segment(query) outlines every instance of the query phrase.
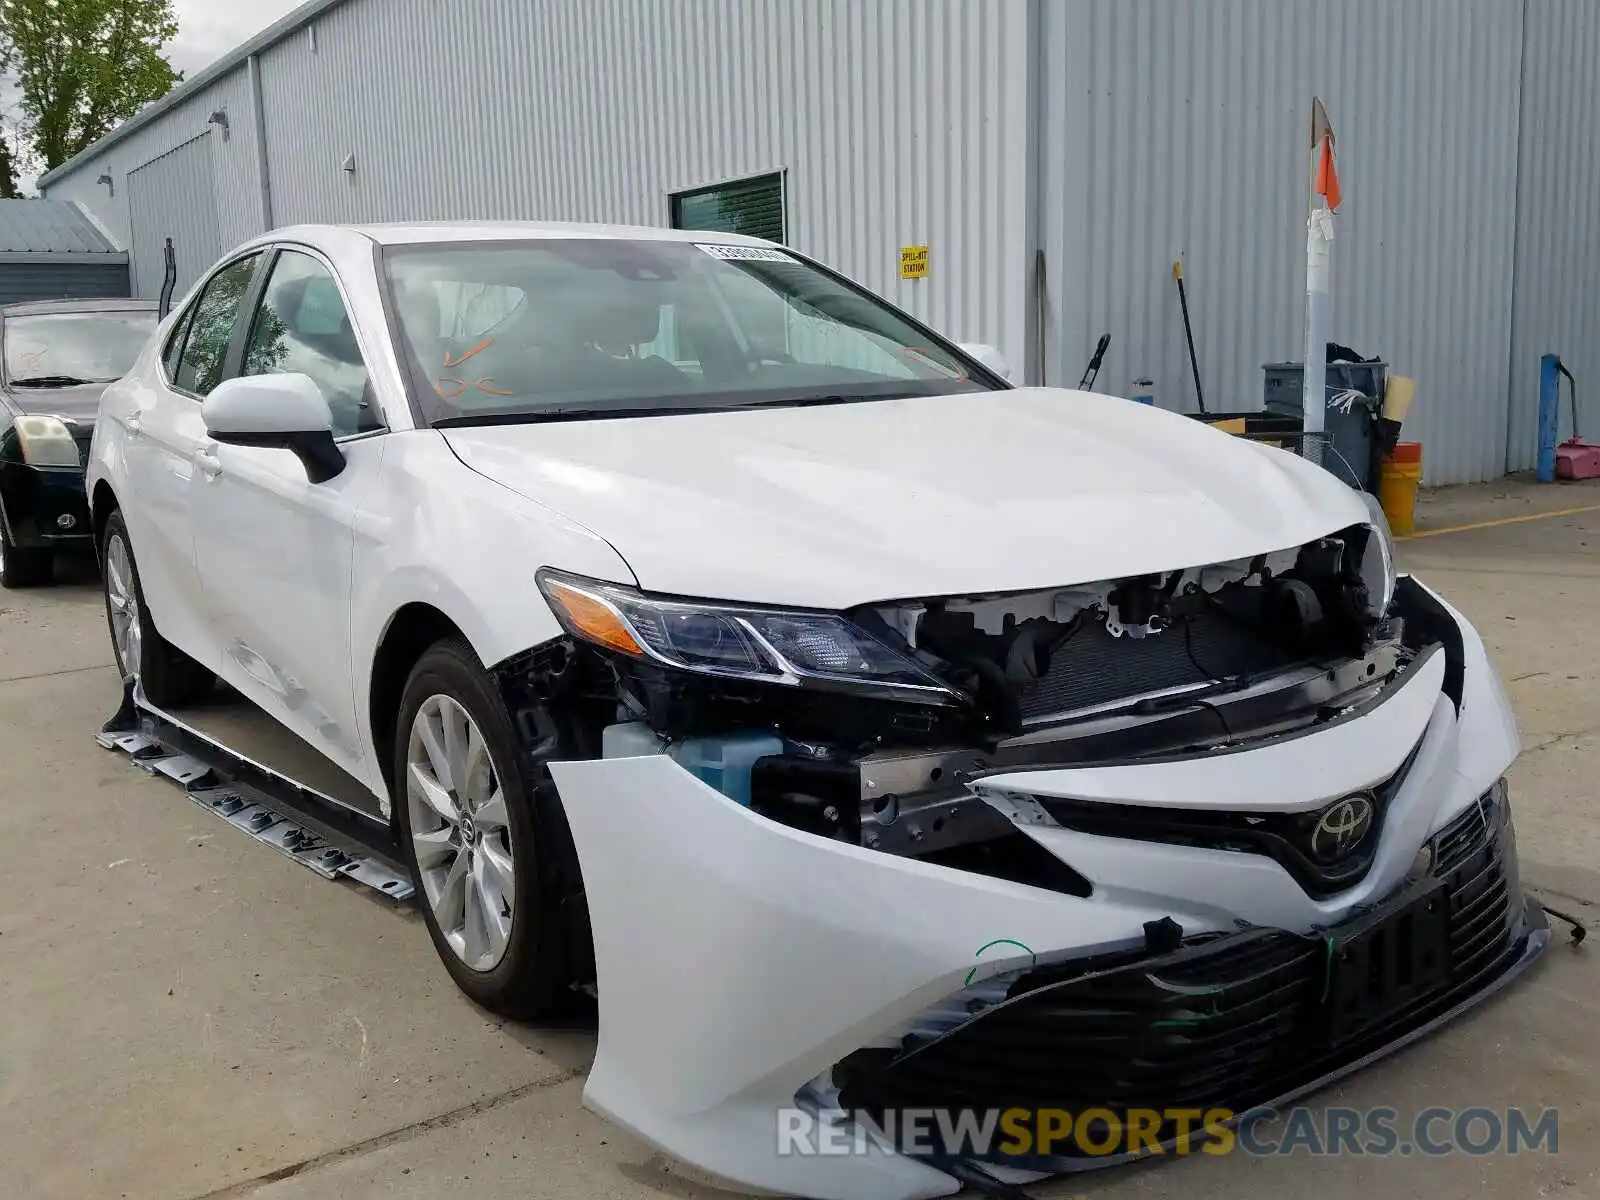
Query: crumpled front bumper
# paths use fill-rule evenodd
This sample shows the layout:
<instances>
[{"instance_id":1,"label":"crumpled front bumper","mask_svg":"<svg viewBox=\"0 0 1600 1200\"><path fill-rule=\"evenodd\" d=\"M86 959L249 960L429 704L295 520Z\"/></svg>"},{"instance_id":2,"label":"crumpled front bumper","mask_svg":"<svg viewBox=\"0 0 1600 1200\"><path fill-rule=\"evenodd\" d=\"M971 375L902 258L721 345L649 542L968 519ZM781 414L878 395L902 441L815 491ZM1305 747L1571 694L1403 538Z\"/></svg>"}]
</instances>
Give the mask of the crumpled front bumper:
<instances>
[{"instance_id":1,"label":"crumpled front bumper","mask_svg":"<svg viewBox=\"0 0 1600 1200\"><path fill-rule=\"evenodd\" d=\"M585 1104L667 1153L747 1188L831 1200L896 1200L952 1194L963 1185L931 1162L864 1143L867 1152L843 1156L780 1154L779 1115L819 1080L833 1078L865 1104L941 1103L973 1087L950 1063L971 1064L997 1029L984 1012L951 1022L948 1002L984 979L1047 971L1087 958L1134 954L1146 945L1146 924L1176 922L1186 941L1254 929L1307 972L1297 952L1414 881L1422 845L1466 824L1518 753L1516 729L1503 689L1472 628L1439 601L1460 635L1459 675L1436 652L1376 707L1324 731L1186 762L1017 772L982 781L998 802L1018 798L1018 828L1090 880L1094 892L1083 898L902 858L789 829L743 809L662 756L551 764L579 853L592 922L599 991L599 1044L585 1091ZM1405 773L1388 801L1376 857L1359 885L1315 900L1275 860L1235 851L1088 834L1031 821L1031 797L1051 795L1134 804L1267 804L1281 810L1316 810L1346 791ZM1462 895L1477 923L1500 921L1492 955L1468 981L1296 1070L1218 1098L1235 1106L1276 1101L1357 1067L1441 1022L1527 964L1546 939L1537 906L1521 904L1508 825L1495 915L1485 919L1482 887ZM943 1006L947 1061L871 1052L921 1028ZM1015 1103L1047 1103L1052 1084L1038 1075ZM1047 1040L1050 1024L1037 1002L1031 1027ZM1082 1105L1061 1081L1063 1105ZM992 1077L997 1103L1009 1093Z\"/></svg>"}]
</instances>

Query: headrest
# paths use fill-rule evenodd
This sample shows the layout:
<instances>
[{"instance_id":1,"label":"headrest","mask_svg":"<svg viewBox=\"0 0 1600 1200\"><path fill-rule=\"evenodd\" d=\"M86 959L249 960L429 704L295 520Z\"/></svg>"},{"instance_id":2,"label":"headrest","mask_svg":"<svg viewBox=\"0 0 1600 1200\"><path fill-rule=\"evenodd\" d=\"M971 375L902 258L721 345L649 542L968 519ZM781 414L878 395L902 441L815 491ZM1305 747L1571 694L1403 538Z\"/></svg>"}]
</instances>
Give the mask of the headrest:
<instances>
[{"instance_id":1,"label":"headrest","mask_svg":"<svg viewBox=\"0 0 1600 1200\"><path fill-rule=\"evenodd\" d=\"M439 337L441 323L440 302L437 290L429 283L402 279L395 280L395 299L402 326L414 344L423 345Z\"/></svg>"},{"instance_id":2,"label":"headrest","mask_svg":"<svg viewBox=\"0 0 1600 1200\"><path fill-rule=\"evenodd\" d=\"M339 336L351 332L347 314L337 286L331 278L318 276L306 279L300 285L298 302L294 317L296 327L305 335L323 338Z\"/></svg>"},{"instance_id":3,"label":"headrest","mask_svg":"<svg viewBox=\"0 0 1600 1200\"><path fill-rule=\"evenodd\" d=\"M585 297L574 314L583 339L608 350L628 348L655 341L659 333L660 306L647 289L640 289L641 294L619 298L613 290L603 299Z\"/></svg>"}]
</instances>

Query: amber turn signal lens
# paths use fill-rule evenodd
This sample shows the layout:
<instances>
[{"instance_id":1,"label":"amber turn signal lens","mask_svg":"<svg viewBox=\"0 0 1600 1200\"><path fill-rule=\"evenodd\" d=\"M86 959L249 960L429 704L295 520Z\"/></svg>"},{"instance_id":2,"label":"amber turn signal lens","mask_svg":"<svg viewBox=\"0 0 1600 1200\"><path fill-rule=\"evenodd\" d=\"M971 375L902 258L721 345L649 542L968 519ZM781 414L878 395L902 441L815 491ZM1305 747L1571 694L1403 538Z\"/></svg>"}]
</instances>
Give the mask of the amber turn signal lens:
<instances>
[{"instance_id":1,"label":"amber turn signal lens","mask_svg":"<svg viewBox=\"0 0 1600 1200\"><path fill-rule=\"evenodd\" d=\"M547 595L561 610L573 632L596 644L635 656L644 656L644 651L613 609L603 601L561 583L552 581L548 584Z\"/></svg>"}]
</instances>

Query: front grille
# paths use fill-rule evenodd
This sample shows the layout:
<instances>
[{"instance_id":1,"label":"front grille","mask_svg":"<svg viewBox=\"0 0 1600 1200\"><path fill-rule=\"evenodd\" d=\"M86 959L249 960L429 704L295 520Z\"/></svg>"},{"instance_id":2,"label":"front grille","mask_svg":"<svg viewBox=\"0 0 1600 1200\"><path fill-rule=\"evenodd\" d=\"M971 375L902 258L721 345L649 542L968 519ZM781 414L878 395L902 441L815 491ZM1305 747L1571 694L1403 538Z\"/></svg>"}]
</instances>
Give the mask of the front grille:
<instances>
[{"instance_id":1,"label":"front grille","mask_svg":"<svg viewBox=\"0 0 1600 1200\"><path fill-rule=\"evenodd\" d=\"M1479 814L1469 842L1454 823L1434 839L1435 873L1449 878L1450 928L1450 953L1452 978L1476 979L1496 966L1505 955L1513 906L1521 901L1514 831L1507 806L1502 802L1481 801L1468 811ZM1444 856L1442 844L1447 835L1454 835L1451 859Z\"/></svg>"},{"instance_id":2,"label":"front grille","mask_svg":"<svg viewBox=\"0 0 1600 1200\"><path fill-rule=\"evenodd\" d=\"M1322 937L1258 929L1197 941L1171 954L1072 976L1070 964L1032 971L1013 984L1007 1000L937 1038L909 1038L898 1048L861 1050L835 1066L843 1107L874 1113L911 1108L1107 1108L1120 1115L1130 1109L1225 1108L1239 1113L1304 1086L1414 1029L1475 990L1513 955L1514 900L1518 895L1513 831L1504 805L1483 803L1476 827L1461 818L1434 838L1436 873L1447 909L1448 961L1437 984L1416 994L1375 1024L1340 1027L1327 1000L1333 948L1359 917Z\"/></svg>"},{"instance_id":3,"label":"front grille","mask_svg":"<svg viewBox=\"0 0 1600 1200\"><path fill-rule=\"evenodd\" d=\"M1491 811L1498 802L1485 797L1472 804L1436 834L1433 840L1435 869L1439 871L1451 870L1481 845L1489 829Z\"/></svg>"},{"instance_id":4,"label":"front grille","mask_svg":"<svg viewBox=\"0 0 1600 1200\"><path fill-rule=\"evenodd\" d=\"M1284 669L1299 661L1295 655L1246 625L1210 609L1186 618L1181 624L1144 638L1113 637L1102 622L1089 622L1053 654L1046 675L1020 692L1020 709L1024 719L1035 719L1171 689L1209 684L1217 680Z\"/></svg>"}]
</instances>

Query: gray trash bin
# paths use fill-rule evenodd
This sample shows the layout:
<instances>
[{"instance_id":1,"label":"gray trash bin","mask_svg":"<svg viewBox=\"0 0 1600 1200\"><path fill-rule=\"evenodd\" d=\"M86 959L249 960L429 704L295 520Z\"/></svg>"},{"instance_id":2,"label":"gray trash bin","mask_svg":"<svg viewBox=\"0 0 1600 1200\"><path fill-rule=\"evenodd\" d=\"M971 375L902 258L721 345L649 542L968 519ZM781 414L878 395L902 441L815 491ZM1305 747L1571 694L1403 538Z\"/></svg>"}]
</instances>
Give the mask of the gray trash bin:
<instances>
[{"instance_id":1,"label":"gray trash bin","mask_svg":"<svg viewBox=\"0 0 1600 1200\"><path fill-rule=\"evenodd\" d=\"M1375 429L1381 409L1388 368L1387 363L1340 363L1326 365L1326 393L1329 401L1324 417L1325 440L1322 458L1324 467L1352 486L1368 492L1376 490ZM1270 413L1303 417L1304 368L1302 363L1265 363L1265 408ZM1357 393L1349 399L1346 393Z\"/></svg>"}]
</instances>

